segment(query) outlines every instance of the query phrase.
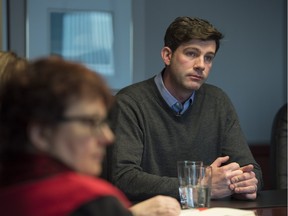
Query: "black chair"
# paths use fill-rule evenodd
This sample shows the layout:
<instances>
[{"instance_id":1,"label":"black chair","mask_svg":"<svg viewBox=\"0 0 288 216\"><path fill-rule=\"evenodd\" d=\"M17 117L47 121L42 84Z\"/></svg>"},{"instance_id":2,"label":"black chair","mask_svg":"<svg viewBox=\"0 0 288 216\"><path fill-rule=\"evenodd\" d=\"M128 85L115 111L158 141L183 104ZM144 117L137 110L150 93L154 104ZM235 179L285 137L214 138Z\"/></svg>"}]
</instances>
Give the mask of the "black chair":
<instances>
[{"instance_id":1,"label":"black chair","mask_svg":"<svg viewBox=\"0 0 288 216\"><path fill-rule=\"evenodd\" d=\"M271 185L272 189L287 189L287 103L281 107L275 115L272 127L271 142L271 150L270 154L271 162Z\"/></svg>"}]
</instances>

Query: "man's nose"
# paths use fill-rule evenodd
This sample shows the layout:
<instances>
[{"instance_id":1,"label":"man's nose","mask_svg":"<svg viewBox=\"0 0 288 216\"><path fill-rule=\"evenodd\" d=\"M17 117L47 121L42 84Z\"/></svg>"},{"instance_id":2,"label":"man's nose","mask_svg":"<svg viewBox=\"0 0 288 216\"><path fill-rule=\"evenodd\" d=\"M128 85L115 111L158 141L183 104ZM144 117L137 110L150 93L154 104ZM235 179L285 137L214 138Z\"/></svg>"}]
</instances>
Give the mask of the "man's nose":
<instances>
[{"instance_id":1,"label":"man's nose","mask_svg":"<svg viewBox=\"0 0 288 216\"><path fill-rule=\"evenodd\" d=\"M204 68L205 66L205 64L204 57L200 56L199 57L195 59L194 67L199 68Z\"/></svg>"},{"instance_id":2,"label":"man's nose","mask_svg":"<svg viewBox=\"0 0 288 216\"><path fill-rule=\"evenodd\" d=\"M204 57L200 57L202 56L198 57L199 58L195 59L194 66L194 71L195 69L198 73L202 73L205 69L205 64Z\"/></svg>"}]
</instances>

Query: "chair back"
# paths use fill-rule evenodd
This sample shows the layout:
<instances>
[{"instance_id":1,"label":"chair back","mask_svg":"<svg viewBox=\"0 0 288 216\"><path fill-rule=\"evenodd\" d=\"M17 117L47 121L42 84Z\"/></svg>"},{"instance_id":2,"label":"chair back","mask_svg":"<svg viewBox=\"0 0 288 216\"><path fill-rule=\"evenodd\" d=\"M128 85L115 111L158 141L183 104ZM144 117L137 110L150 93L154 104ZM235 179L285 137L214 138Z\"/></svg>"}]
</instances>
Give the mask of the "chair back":
<instances>
[{"instance_id":1,"label":"chair back","mask_svg":"<svg viewBox=\"0 0 288 216\"><path fill-rule=\"evenodd\" d=\"M271 142L271 156L270 154L271 162L271 181L271 185L273 189L286 189L287 187L287 103L281 107L275 115L272 127Z\"/></svg>"}]
</instances>

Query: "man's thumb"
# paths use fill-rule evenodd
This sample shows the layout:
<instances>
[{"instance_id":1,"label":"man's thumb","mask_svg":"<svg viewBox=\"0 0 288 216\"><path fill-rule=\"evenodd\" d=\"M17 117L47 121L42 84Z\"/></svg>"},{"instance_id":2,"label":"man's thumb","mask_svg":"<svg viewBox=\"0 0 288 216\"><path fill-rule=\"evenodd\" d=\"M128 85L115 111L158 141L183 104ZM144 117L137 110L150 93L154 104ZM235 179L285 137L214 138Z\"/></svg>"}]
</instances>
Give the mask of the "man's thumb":
<instances>
[{"instance_id":1,"label":"man's thumb","mask_svg":"<svg viewBox=\"0 0 288 216\"><path fill-rule=\"evenodd\" d=\"M220 167L221 165L229 160L229 156L225 156L223 157L219 157L210 165L213 166Z\"/></svg>"}]
</instances>

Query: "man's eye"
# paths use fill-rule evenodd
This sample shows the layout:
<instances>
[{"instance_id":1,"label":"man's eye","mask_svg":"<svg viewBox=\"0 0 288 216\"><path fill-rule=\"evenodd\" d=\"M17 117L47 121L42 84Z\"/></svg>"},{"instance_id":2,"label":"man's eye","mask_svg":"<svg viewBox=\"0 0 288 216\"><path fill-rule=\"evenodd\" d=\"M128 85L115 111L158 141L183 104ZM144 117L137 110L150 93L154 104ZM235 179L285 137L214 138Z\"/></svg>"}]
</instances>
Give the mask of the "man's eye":
<instances>
[{"instance_id":1,"label":"man's eye","mask_svg":"<svg viewBox=\"0 0 288 216\"><path fill-rule=\"evenodd\" d=\"M194 52L186 52L186 55L190 57L196 57L198 55Z\"/></svg>"},{"instance_id":2,"label":"man's eye","mask_svg":"<svg viewBox=\"0 0 288 216\"><path fill-rule=\"evenodd\" d=\"M205 56L205 61L209 63L211 63L214 57L215 56Z\"/></svg>"}]
</instances>

